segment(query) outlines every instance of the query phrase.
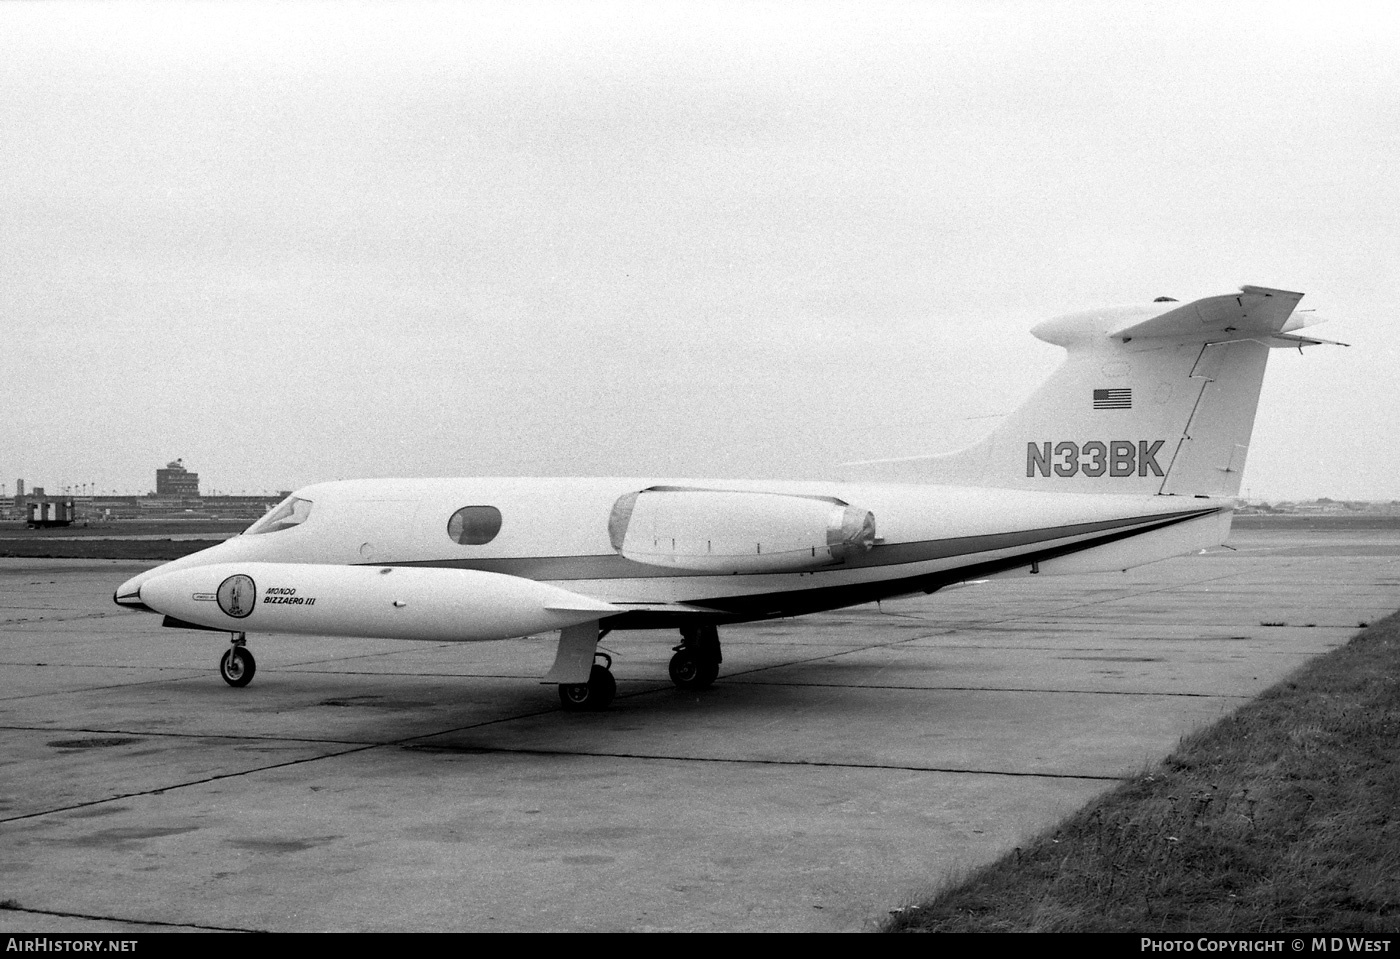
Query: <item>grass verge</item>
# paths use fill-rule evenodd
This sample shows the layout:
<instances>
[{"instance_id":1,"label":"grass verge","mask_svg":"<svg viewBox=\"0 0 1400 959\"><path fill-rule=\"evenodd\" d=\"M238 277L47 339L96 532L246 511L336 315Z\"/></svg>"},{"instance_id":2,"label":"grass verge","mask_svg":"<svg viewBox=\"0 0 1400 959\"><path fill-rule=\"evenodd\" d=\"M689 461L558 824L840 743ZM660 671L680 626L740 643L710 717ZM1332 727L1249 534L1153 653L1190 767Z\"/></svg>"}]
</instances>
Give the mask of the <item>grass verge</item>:
<instances>
[{"instance_id":1,"label":"grass verge","mask_svg":"<svg viewBox=\"0 0 1400 959\"><path fill-rule=\"evenodd\" d=\"M1399 612L1359 633L1346 645L1318 659L1227 718L1189 737L1158 767L1120 786L1037 839L886 922L887 931L1094 931L1259 933L1317 931L1394 932L1400 929L1400 646Z\"/></svg>"}]
</instances>

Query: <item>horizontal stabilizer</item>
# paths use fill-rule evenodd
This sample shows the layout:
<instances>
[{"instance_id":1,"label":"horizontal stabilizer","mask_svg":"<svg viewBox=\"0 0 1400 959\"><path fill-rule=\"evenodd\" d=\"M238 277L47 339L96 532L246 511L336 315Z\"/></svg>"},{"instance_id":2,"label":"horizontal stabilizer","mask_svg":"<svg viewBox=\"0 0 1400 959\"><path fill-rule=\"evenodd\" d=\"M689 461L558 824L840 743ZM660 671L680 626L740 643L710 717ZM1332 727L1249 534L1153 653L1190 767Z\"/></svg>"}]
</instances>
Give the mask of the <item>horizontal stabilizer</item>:
<instances>
[{"instance_id":1,"label":"horizontal stabilizer","mask_svg":"<svg viewBox=\"0 0 1400 959\"><path fill-rule=\"evenodd\" d=\"M1125 343L1142 339L1167 339L1177 342L1217 343L1274 337L1286 328L1299 329L1306 323L1289 320L1303 294L1246 285L1239 293L1203 298L1170 310L1144 321L1132 322L1111 331L1109 335ZM1291 342L1279 345L1299 345Z\"/></svg>"}]
</instances>

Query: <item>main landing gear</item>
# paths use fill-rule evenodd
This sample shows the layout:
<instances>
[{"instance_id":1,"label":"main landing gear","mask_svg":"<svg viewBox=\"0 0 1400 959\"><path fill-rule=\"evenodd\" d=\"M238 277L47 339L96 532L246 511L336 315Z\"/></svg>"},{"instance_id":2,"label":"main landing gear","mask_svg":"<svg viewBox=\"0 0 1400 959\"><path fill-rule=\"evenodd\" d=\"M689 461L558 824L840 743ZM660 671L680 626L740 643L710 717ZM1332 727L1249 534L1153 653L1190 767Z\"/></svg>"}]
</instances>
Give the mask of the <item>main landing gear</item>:
<instances>
[{"instance_id":1,"label":"main landing gear","mask_svg":"<svg viewBox=\"0 0 1400 959\"><path fill-rule=\"evenodd\" d=\"M682 689L703 689L711 685L717 677L722 658L717 628L713 625L685 627L681 628L682 643L674 648L674 654L669 665L670 678L676 686Z\"/></svg>"},{"instance_id":2,"label":"main landing gear","mask_svg":"<svg viewBox=\"0 0 1400 959\"><path fill-rule=\"evenodd\" d=\"M717 678L722 657L717 627L713 625L685 626L680 630L682 641L675 649L669 665L669 674L674 684L681 689L697 690L709 687ZM616 696L616 682L610 670L612 659L607 653L597 651L592 624L580 628L579 636L587 638L590 645L578 647L584 657L588 655L587 648L594 648L594 660L587 683L561 684L557 687L563 710L576 712L605 710ZM567 654L572 644L567 636L561 638L561 661Z\"/></svg>"},{"instance_id":3,"label":"main landing gear","mask_svg":"<svg viewBox=\"0 0 1400 959\"><path fill-rule=\"evenodd\" d=\"M221 658L219 667L222 678L231 686L240 687L248 685L253 678L256 670L256 661L251 651L246 648L246 633L232 633L230 647Z\"/></svg>"},{"instance_id":4,"label":"main landing gear","mask_svg":"<svg viewBox=\"0 0 1400 959\"><path fill-rule=\"evenodd\" d=\"M616 682L610 670L612 660L608 654L599 652L594 657L603 662L595 662L591 669L588 682L579 684L561 684L558 688L562 708L567 711L600 711L606 709L616 696Z\"/></svg>"}]
</instances>

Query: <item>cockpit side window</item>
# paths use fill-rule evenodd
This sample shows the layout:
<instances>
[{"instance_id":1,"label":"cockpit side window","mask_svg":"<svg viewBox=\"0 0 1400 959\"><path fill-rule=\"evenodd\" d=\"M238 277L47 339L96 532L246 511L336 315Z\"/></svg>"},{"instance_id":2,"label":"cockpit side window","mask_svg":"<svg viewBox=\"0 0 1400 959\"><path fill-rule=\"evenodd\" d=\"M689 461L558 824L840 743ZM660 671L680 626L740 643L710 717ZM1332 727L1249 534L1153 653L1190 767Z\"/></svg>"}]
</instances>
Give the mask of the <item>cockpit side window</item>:
<instances>
[{"instance_id":1,"label":"cockpit side window","mask_svg":"<svg viewBox=\"0 0 1400 959\"><path fill-rule=\"evenodd\" d=\"M502 514L498 508L491 506L479 505L460 508L452 515L447 524L448 535L455 542L462 545L481 545L491 542L499 532L502 524Z\"/></svg>"},{"instance_id":2,"label":"cockpit side window","mask_svg":"<svg viewBox=\"0 0 1400 959\"><path fill-rule=\"evenodd\" d=\"M261 518L246 530L244 535L252 535L276 532L300 525L308 518L313 504L312 501L292 496Z\"/></svg>"}]
</instances>

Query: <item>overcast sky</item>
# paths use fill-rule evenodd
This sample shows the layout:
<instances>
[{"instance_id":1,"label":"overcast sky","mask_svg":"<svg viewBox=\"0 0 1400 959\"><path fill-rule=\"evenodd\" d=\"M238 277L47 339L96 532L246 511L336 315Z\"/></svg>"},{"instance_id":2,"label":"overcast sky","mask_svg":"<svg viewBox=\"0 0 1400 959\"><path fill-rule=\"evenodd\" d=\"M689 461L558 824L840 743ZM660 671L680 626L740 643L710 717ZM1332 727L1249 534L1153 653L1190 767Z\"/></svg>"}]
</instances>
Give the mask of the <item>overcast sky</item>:
<instances>
[{"instance_id":1,"label":"overcast sky","mask_svg":"<svg viewBox=\"0 0 1400 959\"><path fill-rule=\"evenodd\" d=\"M989 429L1055 367L1061 353L1026 332L1050 315L1167 295L1190 300L1254 284L1294 289L1330 323L1315 332L1353 347L1273 352L1244 482L1253 497L1400 499L1400 411L1395 287L1400 270L1400 10L1395 3L726 3L0 4L0 481L145 493L164 462L182 456L206 492L282 490L321 480L370 476L536 475L829 476L841 461L949 450Z\"/></svg>"}]
</instances>

